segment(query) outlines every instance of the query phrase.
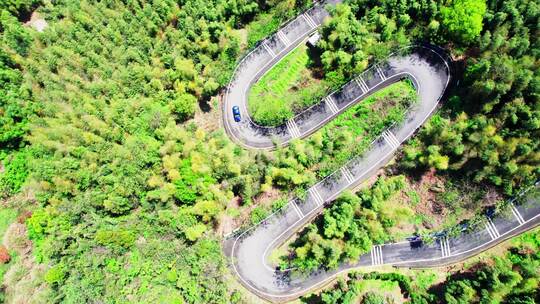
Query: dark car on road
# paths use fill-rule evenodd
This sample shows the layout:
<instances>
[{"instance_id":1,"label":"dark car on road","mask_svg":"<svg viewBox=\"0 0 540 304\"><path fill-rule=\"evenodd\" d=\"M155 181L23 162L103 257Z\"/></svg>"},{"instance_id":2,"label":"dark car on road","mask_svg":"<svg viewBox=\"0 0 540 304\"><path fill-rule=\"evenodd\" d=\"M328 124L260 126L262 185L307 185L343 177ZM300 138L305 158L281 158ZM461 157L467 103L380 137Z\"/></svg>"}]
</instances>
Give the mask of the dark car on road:
<instances>
[{"instance_id":1,"label":"dark car on road","mask_svg":"<svg viewBox=\"0 0 540 304\"><path fill-rule=\"evenodd\" d=\"M240 110L238 106L233 106L232 109L234 119L236 122L240 122L241 120Z\"/></svg>"}]
</instances>

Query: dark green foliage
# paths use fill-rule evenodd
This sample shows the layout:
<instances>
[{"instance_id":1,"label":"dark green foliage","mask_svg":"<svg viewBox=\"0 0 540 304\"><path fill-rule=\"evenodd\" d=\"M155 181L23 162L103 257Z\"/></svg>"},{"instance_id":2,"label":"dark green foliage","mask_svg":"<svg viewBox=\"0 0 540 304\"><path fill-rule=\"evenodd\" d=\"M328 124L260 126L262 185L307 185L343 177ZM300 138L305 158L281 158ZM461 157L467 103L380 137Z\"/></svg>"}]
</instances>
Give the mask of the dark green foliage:
<instances>
[{"instance_id":1,"label":"dark green foliage","mask_svg":"<svg viewBox=\"0 0 540 304\"><path fill-rule=\"evenodd\" d=\"M0 197L12 195L20 190L28 175L28 168L29 152L27 149L23 149L23 150L11 153L6 156L2 161L3 167L3 171L0 175Z\"/></svg>"},{"instance_id":2,"label":"dark green foliage","mask_svg":"<svg viewBox=\"0 0 540 304\"><path fill-rule=\"evenodd\" d=\"M380 50L364 52L376 56L381 52L387 53L401 39L399 33L406 32L409 41L418 40L450 46L456 57L463 55L464 74L460 75L458 70L454 70L454 77L460 79L460 85L450 93L447 109L441 116L436 116L421 130L419 143L405 150L404 165L409 168L434 167L440 170L449 170L472 177L476 182L488 182L501 187L509 196L516 189L536 181L540 176L539 141L530 140L540 136L538 85L538 35L538 20L540 12L535 2L528 0L496 1L473 0L437 1L403 1L398 4L394 1L351 0L347 2L351 8L338 8L332 21L322 29L325 42L320 45L336 59L334 65L325 65L327 75L335 74L346 75L351 62L365 46L375 45ZM371 38L369 42L361 43L362 49L353 44L367 37ZM358 31L369 26L373 29L367 35ZM392 30L392 39L385 40L387 30ZM355 28L347 28L347 24L356 24ZM347 64L339 65L340 60Z\"/></svg>"},{"instance_id":3,"label":"dark green foliage","mask_svg":"<svg viewBox=\"0 0 540 304\"><path fill-rule=\"evenodd\" d=\"M15 16L23 17L28 17L31 10L41 3L41 0L3 0L0 3L0 11L5 10L9 12Z\"/></svg>"},{"instance_id":4,"label":"dark green foliage","mask_svg":"<svg viewBox=\"0 0 540 304\"><path fill-rule=\"evenodd\" d=\"M31 100L31 93L23 84L23 73L19 62L23 60L20 55L26 55L32 39L27 29L20 24L8 11L15 13L20 7L25 5L24 1L10 1L0 4L0 123L0 198L15 194L19 191L28 174L28 163L31 149L22 149L26 143L23 138L28 130L28 121L33 112L34 104ZM8 10L2 10L2 5L6 6Z\"/></svg>"},{"instance_id":5,"label":"dark green foliage","mask_svg":"<svg viewBox=\"0 0 540 304\"><path fill-rule=\"evenodd\" d=\"M10 150L20 148L23 136L26 132L27 128L28 117L31 113L30 108L31 104L28 90L22 87L22 81L23 77L19 67L14 59L16 56L10 53L10 48L0 48L0 158L3 158L4 153ZM0 39L9 40L12 33L8 33L9 28L22 26L6 12L1 12L2 16L8 18L1 22L13 24L7 27L4 32L0 31ZM6 47L11 46L10 43L6 43Z\"/></svg>"},{"instance_id":6,"label":"dark green foliage","mask_svg":"<svg viewBox=\"0 0 540 304\"><path fill-rule=\"evenodd\" d=\"M402 47L410 43L403 30L398 28L394 20L388 18L374 10L358 19L352 7L345 5L338 5L332 13L332 19L321 28L322 39L318 46L322 54L321 61L325 72L325 77L329 79L331 83L341 84L347 79L365 70L371 60L380 60L387 57L392 49Z\"/></svg>"},{"instance_id":7,"label":"dark green foliage","mask_svg":"<svg viewBox=\"0 0 540 304\"><path fill-rule=\"evenodd\" d=\"M0 32L2 32L1 39L2 44L12 49L18 54L22 56L26 56L31 43L32 43L32 38L27 28L23 27L22 23L19 23L17 19L7 11L3 10L0 10Z\"/></svg>"},{"instance_id":8,"label":"dark green foliage","mask_svg":"<svg viewBox=\"0 0 540 304\"><path fill-rule=\"evenodd\" d=\"M44 277L49 286L48 302L86 303L91 301L158 303L226 303L228 298L223 276L224 268L220 246L207 232L216 224L219 216L234 195L241 195L246 204L260 192L268 160L262 157L255 162L255 155L236 148L221 132L208 133L193 125L177 125L192 117L199 101L203 102L228 81L240 50L238 38L233 28L249 22L260 10L257 2L201 1L154 1L143 3L60 1L42 8L49 25L33 45L12 38L22 26L19 22L12 27L10 36L2 36L10 50L0 53L2 90L1 105L10 111L1 111L2 128L11 132L2 132L3 140L18 148L27 130L31 130L25 138L31 146L8 156L3 155L2 191L17 191L25 181L27 172L31 172L28 190L36 196L37 203L26 223L37 262L55 266ZM39 111L29 119L24 107L28 89L40 104ZM27 52L28 58L20 59Z\"/></svg>"},{"instance_id":9,"label":"dark green foliage","mask_svg":"<svg viewBox=\"0 0 540 304\"><path fill-rule=\"evenodd\" d=\"M386 179L380 178L372 188L361 191L356 196L350 193L346 193L338 198L322 215L314 224L310 224L290 246L294 257L290 262L292 267L297 267L300 272L309 272L321 268L335 269L340 262L357 260L359 256L371 250L373 244L382 243L388 240L388 235L384 230L393 226L390 222L385 226L385 216L378 212L382 201L386 200L404 187L404 176Z\"/></svg>"}]
</instances>

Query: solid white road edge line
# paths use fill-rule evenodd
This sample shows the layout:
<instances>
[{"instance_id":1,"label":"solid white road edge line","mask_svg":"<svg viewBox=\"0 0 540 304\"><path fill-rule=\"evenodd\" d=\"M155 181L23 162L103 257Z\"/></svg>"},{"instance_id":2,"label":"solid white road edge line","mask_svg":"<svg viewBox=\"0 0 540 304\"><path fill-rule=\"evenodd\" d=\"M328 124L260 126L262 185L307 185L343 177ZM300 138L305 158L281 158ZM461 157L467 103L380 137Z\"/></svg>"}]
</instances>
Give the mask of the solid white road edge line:
<instances>
[{"instance_id":1,"label":"solid white road edge line","mask_svg":"<svg viewBox=\"0 0 540 304\"><path fill-rule=\"evenodd\" d=\"M260 293L265 294L269 296L280 297L287 297L305 292L305 290L301 291L297 291L293 293L286 295L274 295L259 291ZM457 254L458 255L462 255L475 250L491 242L489 241L481 245ZM422 262L439 260L439 258L432 258L430 259L421 259L415 262ZM259 290L244 280L239 275L239 277L246 285L250 286L256 290ZM506 232L502 235L505 235L519 228L519 225ZM392 263L395 265L410 263L410 261L405 261L401 262ZM350 271L350 269L345 269L333 275L334 276L343 272ZM325 280L310 287L310 289L321 284L327 281ZM531 221L537 218L540 214L538 214L533 217L525 222ZM234 248L238 239L237 237L233 245L233 251L234 253ZM233 262L233 268L238 275L238 272ZM445 60L444 62L448 70L448 64ZM450 80L448 79L445 88ZM247 230L241 234L243 235ZM247 229L250 230L252 229Z\"/></svg>"}]
</instances>

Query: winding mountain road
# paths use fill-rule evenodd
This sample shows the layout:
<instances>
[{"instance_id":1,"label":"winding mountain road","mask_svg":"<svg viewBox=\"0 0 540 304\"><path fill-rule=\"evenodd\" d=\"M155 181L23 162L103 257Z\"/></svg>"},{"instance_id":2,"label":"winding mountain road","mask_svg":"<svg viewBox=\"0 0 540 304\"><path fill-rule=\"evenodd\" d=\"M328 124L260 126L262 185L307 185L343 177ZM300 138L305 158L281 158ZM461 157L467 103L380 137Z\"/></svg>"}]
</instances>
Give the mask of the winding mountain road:
<instances>
[{"instance_id":1,"label":"winding mountain road","mask_svg":"<svg viewBox=\"0 0 540 304\"><path fill-rule=\"evenodd\" d=\"M353 265L345 264L333 271L321 271L305 277L296 277L289 272L281 272L267 262L268 255L310 221L345 190L362 183L390 160L395 152L434 112L450 81L451 71L448 58L439 50L433 47L416 46L371 67L325 99L278 127L262 127L251 121L247 107L247 98L250 87L267 71L320 26L328 14L323 4L317 4L285 25L275 34L263 41L239 63L228 88L223 105L224 126L228 135L236 142L249 149L271 149L279 145L287 145L292 139L306 137L348 108L379 89L406 78L411 80L418 92L418 102L408 111L404 121L389 128L374 142L368 152L351 160L341 168L310 188L304 199L296 198L257 225L230 237L223 243L224 251L229 258L231 267L242 283L254 293L271 301L280 302L295 298L327 282L341 272L357 267L371 267L385 265L416 267L432 267L455 263L485 250L513 236L540 225L540 206L537 193L539 188L538 183L523 204L510 204L511 208L491 218L486 217L485 223L455 238L439 237L432 245L408 241L374 246L371 252L363 256ZM242 121L235 123L231 109L234 105L240 108ZM324 4L332 5L340 1L329 1Z\"/></svg>"}]
</instances>

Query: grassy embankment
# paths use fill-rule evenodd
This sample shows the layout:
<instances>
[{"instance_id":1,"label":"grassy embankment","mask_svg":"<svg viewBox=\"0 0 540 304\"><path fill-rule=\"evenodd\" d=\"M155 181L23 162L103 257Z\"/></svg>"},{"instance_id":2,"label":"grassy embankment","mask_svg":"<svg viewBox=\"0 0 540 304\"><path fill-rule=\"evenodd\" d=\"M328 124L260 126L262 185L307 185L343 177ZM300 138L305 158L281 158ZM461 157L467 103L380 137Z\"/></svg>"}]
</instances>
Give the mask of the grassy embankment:
<instances>
[{"instance_id":1,"label":"grassy embankment","mask_svg":"<svg viewBox=\"0 0 540 304\"><path fill-rule=\"evenodd\" d=\"M302 44L288 54L278 63L264 75L259 80L251 89L248 98L248 105L254 121L262 125L271 126L280 124L293 117L294 113L298 112L307 107L316 103L328 93L329 87L327 82L316 77L315 78L316 70L310 68L311 61L306 44Z\"/></svg>"}]
</instances>

